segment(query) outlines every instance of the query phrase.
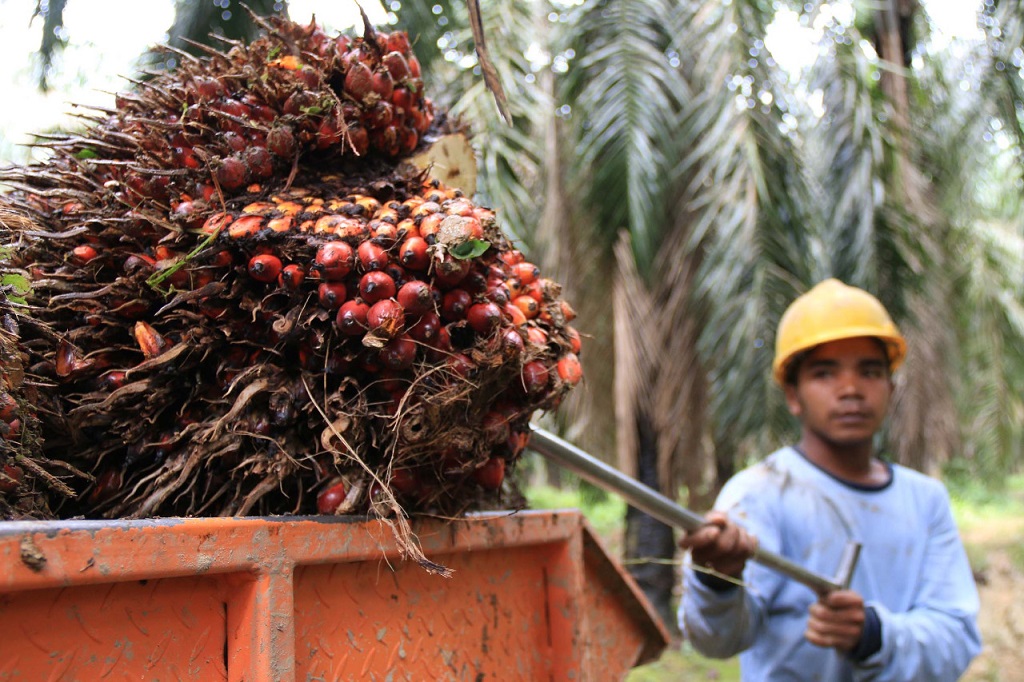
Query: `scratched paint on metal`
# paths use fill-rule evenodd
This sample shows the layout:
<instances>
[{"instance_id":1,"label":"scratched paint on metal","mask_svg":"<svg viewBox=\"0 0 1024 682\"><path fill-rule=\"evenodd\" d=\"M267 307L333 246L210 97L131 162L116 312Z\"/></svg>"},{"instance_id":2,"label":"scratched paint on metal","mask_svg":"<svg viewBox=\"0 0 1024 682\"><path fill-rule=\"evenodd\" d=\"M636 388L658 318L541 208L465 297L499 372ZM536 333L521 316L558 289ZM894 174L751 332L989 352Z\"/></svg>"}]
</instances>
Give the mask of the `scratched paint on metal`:
<instances>
[{"instance_id":1,"label":"scratched paint on metal","mask_svg":"<svg viewBox=\"0 0 1024 682\"><path fill-rule=\"evenodd\" d=\"M569 650L555 648L558 642L576 637L574 611L563 593L552 606L553 588L544 573L557 573L566 568L563 544L519 548L513 552L500 549L437 556L433 559L455 569L452 579L427 574L416 565L402 564L393 569L381 562L300 567L295 576L296 679L341 680L407 680L546 680L573 657ZM559 673L552 679L567 679Z\"/></svg>"},{"instance_id":2,"label":"scratched paint on metal","mask_svg":"<svg viewBox=\"0 0 1024 682\"><path fill-rule=\"evenodd\" d=\"M225 607L215 581L192 578L180 578L41 590L0 595L0 622L4 623L4 634L0 639L0 680L53 680L86 682L103 679L143 679L222 680L227 678L225 659Z\"/></svg>"},{"instance_id":3,"label":"scratched paint on metal","mask_svg":"<svg viewBox=\"0 0 1024 682\"><path fill-rule=\"evenodd\" d=\"M453 579L438 578L403 560L385 522L335 518L209 519L91 522L0 522L0 617L6 628L0 640L0 680L178 679L288 682L311 679L422 680L608 680L621 678L629 668L659 653L668 640L632 579L592 539L578 511L477 515L458 521L418 520L413 527L427 556L455 570ZM20 559L20 547L29 537L46 563L32 568Z\"/></svg>"}]
</instances>

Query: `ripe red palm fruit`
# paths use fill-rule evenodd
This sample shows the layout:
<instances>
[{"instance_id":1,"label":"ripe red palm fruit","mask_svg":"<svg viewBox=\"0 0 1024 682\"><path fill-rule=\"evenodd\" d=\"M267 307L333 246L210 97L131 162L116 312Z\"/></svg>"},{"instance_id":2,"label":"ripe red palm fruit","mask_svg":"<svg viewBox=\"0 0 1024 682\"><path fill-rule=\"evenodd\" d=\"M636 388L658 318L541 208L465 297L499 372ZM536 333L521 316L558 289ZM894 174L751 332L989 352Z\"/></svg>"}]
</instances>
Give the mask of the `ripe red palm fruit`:
<instances>
[{"instance_id":1,"label":"ripe red palm fruit","mask_svg":"<svg viewBox=\"0 0 1024 682\"><path fill-rule=\"evenodd\" d=\"M349 68L346 74L344 82L344 89L346 93L358 102L362 103L366 97L373 91L373 74L370 68L365 64L361 62L353 62Z\"/></svg>"},{"instance_id":2,"label":"ripe red palm fruit","mask_svg":"<svg viewBox=\"0 0 1024 682\"><path fill-rule=\"evenodd\" d=\"M344 334L350 336L358 336L363 334L367 330L368 324L367 320L369 308L363 301L356 299L351 299L342 304L338 311L335 322L340 331Z\"/></svg>"},{"instance_id":3,"label":"ripe red palm fruit","mask_svg":"<svg viewBox=\"0 0 1024 682\"><path fill-rule=\"evenodd\" d=\"M344 482L339 476L330 481L326 488L318 494L316 502L318 512L323 515L329 515L334 513L345 499L347 492L346 487Z\"/></svg>"},{"instance_id":4,"label":"ripe red palm fruit","mask_svg":"<svg viewBox=\"0 0 1024 682\"><path fill-rule=\"evenodd\" d=\"M215 171L215 177L217 181L224 189L231 190L236 190L242 187L248 182L249 170L243 159L236 156L230 156L223 159Z\"/></svg>"},{"instance_id":5,"label":"ripe red palm fruit","mask_svg":"<svg viewBox=\"0 0 1024 682\"><path fill-rule=\"evenodd\" d=\"M347 292L345 284L341 282L322 282L318 288L318 299L321 306L330 311L336 310L341 307L345 301Z\"/></svg>"},{"instance_id":6,"label":"ripe red palm fruit","mask_svg":"<svg viewBox=\"0 0 1024 682\"><path fill-rule=\"evenodd\" d=\"M441 309L441 315L443 319L450 322L464 319L467 311L472 304L472 297L465 289L455 288L445 293L442 300Z\"/></svg>"},{"instance_id":7,"label":"ripe red palm fruit","mask_svg":"<svg viewBox=\"0 0 1024 682\"><path fill-rule=\"evenodd\" d=\"M434 344L442 330L440 318L432 311L422 315L418 321L409 329L410 336L416 340L426 344Z\"/></svg>"},{"instance_id":8,"label":"ripe red palm fruit","mask_svg":"<svg viewBox=\"0 0 1024 682\"><path fill-rule=\"evenodd\" d=\"M505 476L506 462L504 458L498 457L491 457L478 469L473 472L473 478L484 490L495 491L501 488Z\"/></svg>"},{"instance_id":9,"label":"ripe red palm fruit","mask_svg":"<svg viewBox=\"0 0 1024 682\"><path fill-rule=\"evenodd\" d=\"M556 367L557 373L562 380L571 385L577 385L582 378L583 374L581 364L577 356L573 353L567 353L558 360Z\"/></svg>"},{"instance_id":10,"label":"ripe red palm fruit","mask_svg":"<svg viewBox=\"0 0 1024 682\"><path fill-rule=\"evenodd\" d=\"M467 311L466 318L473 330L482 335L491 333L502 321L502 313L500 308L495 303L487 302L473 304Z\"/></svg>"},{"instance_id":11,"label":"ripe red palm fruit","mask_svg":"<svg viewBox=\"0 0 1024 682\"><path fill-rule=\"evenodd\" d=\"M413 280L403 284L397 293L397 300L409 315L416 316L421 316L433 311L434 302L430 284L421 280Z\"/></svg>"},{"instance_id":12,"label":"ripe red palm fruit","mask_svg":"<svg viewBox=\"0 0 1024 682\"><path fill-rule=\"evenodd\" d=\"M372 304L367 312L367 323L371 331L380 332L390 337L395 336L402 328L404 321L404 311L395 300L388 298Z\"/></svg>"},{"instance_id":13,"label":"ripe red palm fruit","mask_svg":"<svg viewBox=\"0 0 1024 682\"><path fill-rule=\"evenodd\" d=\"M270 153L265 146L252 146L247 148L244 154L244 158L253 177L260 179L265 179L271 177L274 171L272 158Z\"/></svg>"},{"instance_id":14,"label":"ripe red palm fruit","mask_svg":"<svg viewBox=\"0 0 1024 682\"><path fill-rule=\"evenodd\" d=\"M354 263L354 253L352 247L342 241L333 241L322 244L317 251L314 262L314 266L326 280L340 280L349 274Z\"/></svg>"},{"instance_id":15,"label":"ripe red palm fruit","mask_svg":"<svg viewBox=\"0 0 1024 682\"><path fill-rule=\"evenodd\" d=\"M401 334L390 340L380 351L380 359L386 368L396 371L407 369L415 362L417 344L411 337L405 334Z\"/></svg>"},{"instance_id":16,"label":"ripe red palm fruit","mask_svg":"<svg viewBox=\"0 0 1024 682\"><path fill-rule=\"evenodd\" d=\"M414 271L424 271L428 268L430 261L429 247L425 239L419 236L413 236L406 239L399 248L399 258L404 266Z\"/></svg>"},{"instance_id":17,"label":"ripe red palm fruit","mask_svg":"<svg viewBox=\"0 0 1024 682\"><path fill-rule=\"evenodd\" d=\"M377 302L393 297L396 293L396 288L395 281L387 273L377 270L365 273L360 280L359 285L359 289L360 295L367 303L372 305Z\"/></svg>"},{"instance_id":18,"label":"ripe red palm fruit","mask_svg":"<svg viewBox=\"0 0 1024 682\"><path fill-rule=\"evenodd\" d=\"M289 159L293 158L297 147L294 133L289 126L275 126L267 135L267 148L275 155L282 158Z\"/></svg>"},{"instance_id":19,"label":"ripe red palm fruit","mask_svg":"<svg viewBox=\"0 0 1024 682\"><path fill-rule=\"evenodd\" d=\"M387 265L389 261L388 254L386 250L374 242L368 240L360 243L357 249L357 255L361 266L365 273L376 270L383 270Z\"/></svg>"},{"instance_id":20,"label":"ripe red palm fruit","mask_svg":"<svg viewBox=\"0 0 1024 682\"><path fill-rule=\"evenodd\" d=\"M254 279L261 282L268 283L276 281L282 270L282 264L280 260L277 256L270 254L259 254L252 257L249 262L247 268L250 276Z\"/></svg>"},{"instance_id":21,"label":"ripe red palm fruit","mask_svg":"<svg viewBox=\"0 0 1024 682\"><path fill-rule=\"evenodd\" d=\"M289 264L282 269L279 278L279 285L285 288L293 291L298 289L301 285L305 278L306 273L303 267L297 264Z\"/></svg>"},{"instance_id":22,"label":"ripe red palm fruit","mask_svg":"<svg viewBox=\"0 0 1024 682\"><path fill-rule=\"evenodd\" d=\"M541 393L546 390L549 381L550 375L548 368L540 360L535 360L524 365L521 372L522 385L528 395L535 395Z\"/></svg>"},{"instance_id":23,"label":"ripe red palm fruit","mask_svg":"<svg viewBox=\"0 0 1024 682\"><path fill-rule=\"evenodd\" d=\"M389 73L395 83L401 83L410 77L410 66L409 62L401 52L395 51L391 51L384 55L382 59L382 63Z\"/></svg>"}]
</instances>

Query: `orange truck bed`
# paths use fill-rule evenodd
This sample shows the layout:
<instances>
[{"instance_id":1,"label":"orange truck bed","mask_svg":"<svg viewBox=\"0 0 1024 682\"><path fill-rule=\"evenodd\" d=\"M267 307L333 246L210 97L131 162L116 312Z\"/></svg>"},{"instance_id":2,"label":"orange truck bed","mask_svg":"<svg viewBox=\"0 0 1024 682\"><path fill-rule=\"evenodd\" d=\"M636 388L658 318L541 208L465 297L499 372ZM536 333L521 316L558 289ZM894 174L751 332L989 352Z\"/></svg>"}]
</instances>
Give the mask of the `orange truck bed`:
<instances>
[{"instance_id":1,"label":"orange truck bed","mask_svg":"<svg viewBox=\"0 0 1024 682\"><path fill-rule=\"evenodd\" d=\"M0 680L215 680L284 682L294 680L609 680L622 678L630 668L657 657L668 642L666 631L631 578L606 553L578 512L569 510L479 514L454 522L420 521L413 528L427 557L454 570L452 578L431 575L414 563L402 561L389 527L376 520L312 517L169 519L134 521L0 522Z\"/></svg>"}]
</instances>

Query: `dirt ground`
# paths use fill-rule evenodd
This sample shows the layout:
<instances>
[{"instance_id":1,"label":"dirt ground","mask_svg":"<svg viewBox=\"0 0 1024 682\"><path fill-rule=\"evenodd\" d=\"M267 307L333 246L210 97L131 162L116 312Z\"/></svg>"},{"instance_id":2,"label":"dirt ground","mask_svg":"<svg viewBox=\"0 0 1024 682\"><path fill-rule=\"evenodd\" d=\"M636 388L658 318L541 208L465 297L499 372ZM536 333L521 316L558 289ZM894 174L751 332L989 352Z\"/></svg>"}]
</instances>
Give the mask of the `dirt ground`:
<instances>
[{"instance_id":1,"label":"dirt ground","mask_svg":"<svg viewBox=\"0 0 1024 682\"><path fill-rule=\"evenodd\" d=\"M1005 519L997 521L980 522L962 530L979 583L981 606L979 624L984 642L983 652L972 664L963 679L968 682L1016 682L1024 679L1024 519Z\"/></svg>"}]
</instances>

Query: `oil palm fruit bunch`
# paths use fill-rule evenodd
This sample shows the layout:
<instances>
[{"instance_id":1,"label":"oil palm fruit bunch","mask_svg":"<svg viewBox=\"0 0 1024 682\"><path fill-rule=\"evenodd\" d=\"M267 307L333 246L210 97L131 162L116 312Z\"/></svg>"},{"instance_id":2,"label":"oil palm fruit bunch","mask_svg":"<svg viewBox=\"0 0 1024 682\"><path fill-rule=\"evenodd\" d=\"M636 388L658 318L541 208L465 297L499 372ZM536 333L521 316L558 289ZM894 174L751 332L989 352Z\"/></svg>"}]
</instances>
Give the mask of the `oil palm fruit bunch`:
<instances>
[{"instance_id":1,"label":"oil palm fruit bunch","mask_svg":"<svg viewBox=\"0 0 1024 682\"><path fill-rule=\"evenodd\" d=\"M0 171L10 190L1 201L35 229L8 229L6 271L29 279L28 303L53 335L33 333L20 342L29 355L29 371L48 392L42 397L43 453L66 453L94 478L75 499L61 502L60 513L104 516L393 513L427 510L448 514L511 503L516 493L504 475L522 451L533 411L553 408L580 378L579 338L557 284L545 278L504 237L492 211L400 161L440 129L404 33L383 34L366 25L363 37L329 37L317 27L272 19L263 38L197 59L185 57L174 73L157 75L117 99L116 109L91 116L84 132L47 139L54 156L46 163Z\"/></svg>"},{"instance_id":2,"label":"oil palm fruit bunch","mask_svg":"<svg viewBox=\"0 0 1024 682\"><path fill-rule=\"evenodd\" d=\"M48 519L54 516L50 506L50 497L73 499L76 492L64 481L70 479L79 484L87 481L89 477L63 461L53 461L42 456L40 424L36 414L37 392L31 381L26 379L25 362L27 355L21 344L20 330L22 321L33 324L32 320L23 319L10 300L13 287L0 287L0 520L35 518Z\"/></svg>"}]
</instances>

